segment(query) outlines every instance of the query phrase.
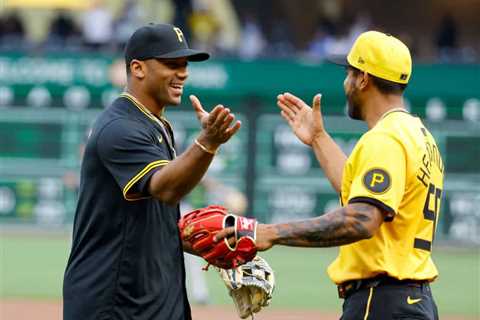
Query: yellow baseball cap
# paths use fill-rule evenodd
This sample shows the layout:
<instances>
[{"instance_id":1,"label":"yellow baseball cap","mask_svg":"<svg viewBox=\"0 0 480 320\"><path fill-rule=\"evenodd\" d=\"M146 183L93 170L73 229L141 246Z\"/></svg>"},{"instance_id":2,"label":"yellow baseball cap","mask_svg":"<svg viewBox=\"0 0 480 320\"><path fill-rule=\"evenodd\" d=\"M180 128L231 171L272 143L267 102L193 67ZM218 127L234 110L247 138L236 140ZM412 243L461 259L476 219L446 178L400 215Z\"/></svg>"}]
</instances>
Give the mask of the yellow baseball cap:
<instances>
[{"instance_id":1,"label":"yellow baseball cap","mask_svg":"<svg viewBox=\"0 0 480 320\"><path fill-rule=\"evenodd\" d=\"M344 56L342 61L337 58L332 60L332 62L339 64L352 66L360 70L368 73L379 78L398 83L407 84L410 78L412 69L412 61L409 49L403 42L391 35L376 31L368 31L361 34L356 40L346 58Z\"/></svg>"}]
</instances>

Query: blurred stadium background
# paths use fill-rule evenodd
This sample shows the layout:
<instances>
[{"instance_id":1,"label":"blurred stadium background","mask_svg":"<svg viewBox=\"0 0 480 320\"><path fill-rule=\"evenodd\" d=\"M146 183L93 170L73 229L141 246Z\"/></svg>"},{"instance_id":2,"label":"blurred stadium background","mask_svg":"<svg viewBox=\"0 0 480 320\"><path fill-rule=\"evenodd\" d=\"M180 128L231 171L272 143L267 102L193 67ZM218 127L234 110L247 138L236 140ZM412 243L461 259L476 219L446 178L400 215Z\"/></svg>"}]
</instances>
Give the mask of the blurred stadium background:
<instances>
[{"instance_id":1,"label":"blurred stadium background","mask_svg":"<svg viewBox=\"0 0 480 320\"><path fill-rule=\"evenodd\" d=\"M328 129L346 152L350 151L366 128L362 123L346 119L342 70L323 62L327 56L346 52L358 34L371 28L395 34L410 46L414 59L414 71L406 96L410 110L425 120L438 142L446 165L445 195L433 255L442 273L433 290L441 313L460 319L480 318L480 48L479 0L408 0L392 2L373 0L262 0L140 0L136 1L2 0L0 4L0 233L0 319L23 319L20 313L6 313L5 301L48 300L60 304L62 278L70 243L70 234L76 202L82 146L92 120L121 92L125 79L121 48L135 28L147 22L170 22L182 27L191 46L213 52L210 62L190 65L190 76L185 94L194 93L209 107L221 102L232 108L244 124L233 140L223 147L209 172L209 176L244 192L248 200L248 214L268 223L310 217L338 206L338 201L311 152L297 141L281 118L275 104L275 96L288 90L309 101L317 91L323 94L322 107ZM325 268L335 255L336 250L276 248L264 255L277 271L278 287L271 309L278 310L275 320L299 310L309 310L339 314L341 300L337 299L335 287L327 280ZM173 121L180 150L189 144L198 131L198 124L186 101L181 107L169 109L167 116ZM211 304L233 308L224 287L212 272L208 272ZM199 206L198 191L189 199ZM57 308L52 316L44 319L61 319ZM204 319L221 319L212 313ZM287 319L306 319L299 315ZM38 320L41 315L31 307Z\"/></svg>"}]
</instances>

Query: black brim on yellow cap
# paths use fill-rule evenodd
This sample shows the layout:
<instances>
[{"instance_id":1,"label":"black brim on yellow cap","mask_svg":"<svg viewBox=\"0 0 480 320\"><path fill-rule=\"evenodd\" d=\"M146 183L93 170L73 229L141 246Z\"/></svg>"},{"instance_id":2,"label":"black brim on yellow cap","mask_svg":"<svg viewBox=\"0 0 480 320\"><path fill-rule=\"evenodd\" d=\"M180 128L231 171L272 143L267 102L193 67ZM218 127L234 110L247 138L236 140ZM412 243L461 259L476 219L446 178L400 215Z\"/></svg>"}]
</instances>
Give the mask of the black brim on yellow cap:
<instances>
[{"instance_id":1,"label":"black brim on yellow cap","mask_svg":"<svg viewBox=\"0 0 480 320\"><path fill-rule=\"evenodd\" d=\"M329 57L326 60L330 63L346 67L350 66L350 65L347 60L347 56L345 55L337 55Z\"/></svg>"}]
</instances>

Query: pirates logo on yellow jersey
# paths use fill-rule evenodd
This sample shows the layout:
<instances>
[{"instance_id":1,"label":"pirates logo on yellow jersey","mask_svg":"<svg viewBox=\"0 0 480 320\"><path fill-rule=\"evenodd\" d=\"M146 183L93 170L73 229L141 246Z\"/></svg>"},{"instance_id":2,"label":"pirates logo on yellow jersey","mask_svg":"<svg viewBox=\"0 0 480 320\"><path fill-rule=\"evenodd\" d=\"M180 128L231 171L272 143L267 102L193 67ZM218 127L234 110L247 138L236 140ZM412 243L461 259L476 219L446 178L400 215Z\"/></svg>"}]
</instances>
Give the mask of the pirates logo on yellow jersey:
<instances>
[{"instance_id":1,"label":"pirates logo on yellow jersey","mask_svg":"<svg viewBox=\"0 0 480 320\"><path fill-rule=\"evenodd\" d=\"M380 194L386 192L391 186L391 179L389 174L385 170L378 168L374 168L366 172L363 178L363 183L366 189L376 194Z\"/></svg>"}]
</instances>

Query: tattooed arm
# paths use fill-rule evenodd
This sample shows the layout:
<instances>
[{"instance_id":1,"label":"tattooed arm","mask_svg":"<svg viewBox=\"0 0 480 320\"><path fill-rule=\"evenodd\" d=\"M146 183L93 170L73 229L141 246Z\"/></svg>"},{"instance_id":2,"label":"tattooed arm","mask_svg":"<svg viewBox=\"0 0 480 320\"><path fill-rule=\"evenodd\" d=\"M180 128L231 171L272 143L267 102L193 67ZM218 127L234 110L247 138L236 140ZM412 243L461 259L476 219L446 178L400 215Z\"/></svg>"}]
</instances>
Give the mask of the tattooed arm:
<instances>
[{"instance_id":1,"label":"tattooed arm","mask_svg":"<svg viewBox=\"0 0 480 320\"><path fill-rule=\"evenodd\" d=\"M383 212L375 206L365 203L353 203L315 218L301 221L281 224L259 224L257 228L256 243L257 248L261 251L266 250L276 244L289 246L308 247L327 247L338 246L351 243L372 237L381 225L384 219ZM228 228L216 235L217 241L225 237L230 237L233 231Z\"/></svg>"},{"instance_id":2,"label":"tattooed arm","mask_svg":"<svg viewBox=\"0 0 480 320\"><path fill-rule=\"evenodd\" d=\"M319 217L307 220L282 224L275 224L265 228L265 237L268 245L268 239L271 239L272 245L277 244L290 246L311 247L326 247L337 246L351 243L372 237L383 221L383 213L376 207L366 203L354 203L325 214ZM260 246L263 234L259 232Z\"/></svg>"}]
</instances>

